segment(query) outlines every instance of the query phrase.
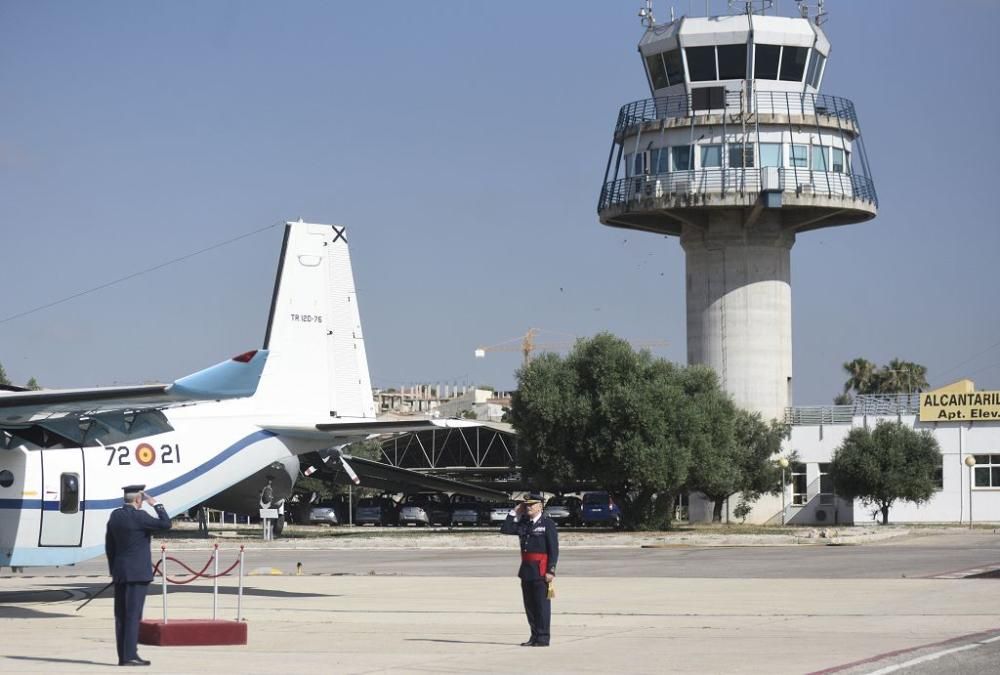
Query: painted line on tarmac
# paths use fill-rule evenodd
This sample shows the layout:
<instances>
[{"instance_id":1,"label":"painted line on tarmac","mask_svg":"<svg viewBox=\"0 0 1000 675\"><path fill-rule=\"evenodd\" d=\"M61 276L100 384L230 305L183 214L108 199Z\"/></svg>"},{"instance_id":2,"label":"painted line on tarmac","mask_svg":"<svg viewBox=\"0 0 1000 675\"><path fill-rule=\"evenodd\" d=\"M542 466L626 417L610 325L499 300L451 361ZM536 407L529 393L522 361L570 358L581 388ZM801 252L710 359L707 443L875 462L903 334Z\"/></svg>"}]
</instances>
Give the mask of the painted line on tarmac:
<instances>
[{"instance_id":1,"label":"painted line on tarmac","mask_svg":"<svg viewBox=\"0 0 1000 675\"><path fill-rule=\"evenodd\" d=\"M940 574L930 575L922 578L935 579L963 579L988 574L994 572L1000 571L1000 564L990 565L956 570Z\"/></svg>"},{"instance_id":2,"label":"painted line on tarmac","mask_svg":"<svg viewBox=\"0 0 1000 675\"><path fill-rule=\"evenodd\" d=\"M938 642L901 649L879 654L872 657L809 673L808 675L826 675L832 673L840 672L868 664L872 664L905 654L936 647L972 640L973 644L964 645L960 647L942 650L922 657L874 671L867 672L866 675L881 675L897 671L902 668L943 657L948 654L974 648L1000 640L1000 627ZM985 636L993 636L987 639L980 639Z\"/></svg>"}]
</instances>

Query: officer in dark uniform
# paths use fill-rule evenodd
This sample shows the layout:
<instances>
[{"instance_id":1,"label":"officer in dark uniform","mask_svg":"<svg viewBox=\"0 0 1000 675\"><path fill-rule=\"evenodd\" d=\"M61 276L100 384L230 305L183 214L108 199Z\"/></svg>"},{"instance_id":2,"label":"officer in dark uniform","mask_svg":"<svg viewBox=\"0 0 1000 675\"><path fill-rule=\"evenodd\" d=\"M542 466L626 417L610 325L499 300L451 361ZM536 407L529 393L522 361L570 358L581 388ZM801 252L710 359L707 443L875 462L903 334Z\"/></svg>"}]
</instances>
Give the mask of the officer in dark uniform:
<instances>
[{"instance_id":1,"label":"officer in dark uniform","mask_svg":"<svg viewBox=\"0 0 1000 675\"><path fill-rule=\"evenodd\" d=\"M123 488L125 504L112 512L107 525L106 542L106 554L114 586L115 631L119 666L143 666L151 664L148 660L141 659L137 653L138 633L148 586L153 577L150 547L151 532L155 530L168 530L171 526L171 521L164 507L151 496L144 493L145 485L133 485ZM141 509L144 501L154 507L157 517L153 517Z\"/></svg>"},{"instance_id":2,"label":"officer in dark uniform","mask_svg":"<svg viewBox=\"0 0 1000 675\"><path fill-rule=\"evenodd\" d=\"M543 498L541 494L532 492L507 516L500 533L517 535L520 541L521 563L518 574L521 583L524 606L531 632L530 638L520 646L544 647L550 645L550 629L551 601L548 596L548 586L554 579L558 555L558 535L555 523L542 514Z\"/></svg>"}]
</instances>

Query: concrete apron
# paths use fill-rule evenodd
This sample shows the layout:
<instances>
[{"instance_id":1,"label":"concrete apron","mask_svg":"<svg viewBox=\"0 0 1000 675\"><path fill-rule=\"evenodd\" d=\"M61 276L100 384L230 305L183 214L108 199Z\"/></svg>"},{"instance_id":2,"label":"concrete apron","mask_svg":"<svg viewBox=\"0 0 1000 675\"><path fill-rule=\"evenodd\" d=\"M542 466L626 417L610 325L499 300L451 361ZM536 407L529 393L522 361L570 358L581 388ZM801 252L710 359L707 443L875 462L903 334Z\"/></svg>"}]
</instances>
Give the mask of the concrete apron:
<instances>
[{"instance_id":1,"label":"concrete apron","mask_svg":"<svg viewBox=\"0 0 1000 675\"><path fill-rule=\"evenodd\" d=\"M252 577L242 606L249 625L248 647L140 648L140 654L154 662L150 672L230 672L249 673L300 672L524 672L528 663L532 672L748 672L797 673L809 672L1000 627L993 580L824 580L559 578L553 608L553 647L526 652L516 644L528 636L516 578L364 577ZM100 597L78 613L74 610L84 596L52 602L32 602L23 593L35 589L100 588L94 580L70 579L0 579L0 595L16 601L0 603L0 627L3 637L1 672L116 672L111 598ZM202 618L211 616L212 592L206 588L170 593L169 608L174 618ZM158 617L161 611L157 585L152 585L145 616ZM220 596L220 618L234 617L235 596ZM54 593L35 596L51 600Z\"/></svg>"}]
</instances>

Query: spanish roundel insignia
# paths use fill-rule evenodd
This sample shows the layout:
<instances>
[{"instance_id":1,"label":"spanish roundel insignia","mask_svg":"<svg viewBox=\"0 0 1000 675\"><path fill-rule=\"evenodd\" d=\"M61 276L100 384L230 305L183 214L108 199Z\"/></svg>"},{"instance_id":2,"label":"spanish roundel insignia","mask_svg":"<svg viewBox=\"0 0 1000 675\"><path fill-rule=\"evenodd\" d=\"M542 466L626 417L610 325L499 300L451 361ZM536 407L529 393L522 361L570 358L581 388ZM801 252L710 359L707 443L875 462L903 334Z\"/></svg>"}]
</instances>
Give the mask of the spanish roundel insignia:
<instances>
[{"instance_id":1,"label":"spanish roundel insignia","mask_svg":"<svg viewBox=\"0 0 1000 675\"><path fill-rule=\"evenodd\" d=\"M139 445L136 449L135 454L136 461L143 466L149 466L155 462L156 456L155 450L149 445L144 443Z\"/></svg>"}]
</instances>

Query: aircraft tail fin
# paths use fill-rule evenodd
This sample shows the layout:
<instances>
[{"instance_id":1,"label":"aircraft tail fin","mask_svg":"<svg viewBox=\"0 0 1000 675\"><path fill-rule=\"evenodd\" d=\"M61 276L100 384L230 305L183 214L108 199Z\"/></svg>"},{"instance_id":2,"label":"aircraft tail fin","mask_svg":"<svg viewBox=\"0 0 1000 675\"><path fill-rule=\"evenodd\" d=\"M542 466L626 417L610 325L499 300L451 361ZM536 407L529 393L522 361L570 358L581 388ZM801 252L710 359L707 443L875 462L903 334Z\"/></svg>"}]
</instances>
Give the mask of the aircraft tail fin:
<instances>
[{"instance_id":1,"label":"aircraft tail fin","mask_svg":"<svg viewBox=\"0 0 1000 675\"><path fill-rule=\"evenodd\" d=\"M254 400L258 410L270 416L304 418L316 421L340 417L375 417L370 378L345 227L295 222L287 222L264 344L268 356Z\"/></svg>"}]
</instances>

